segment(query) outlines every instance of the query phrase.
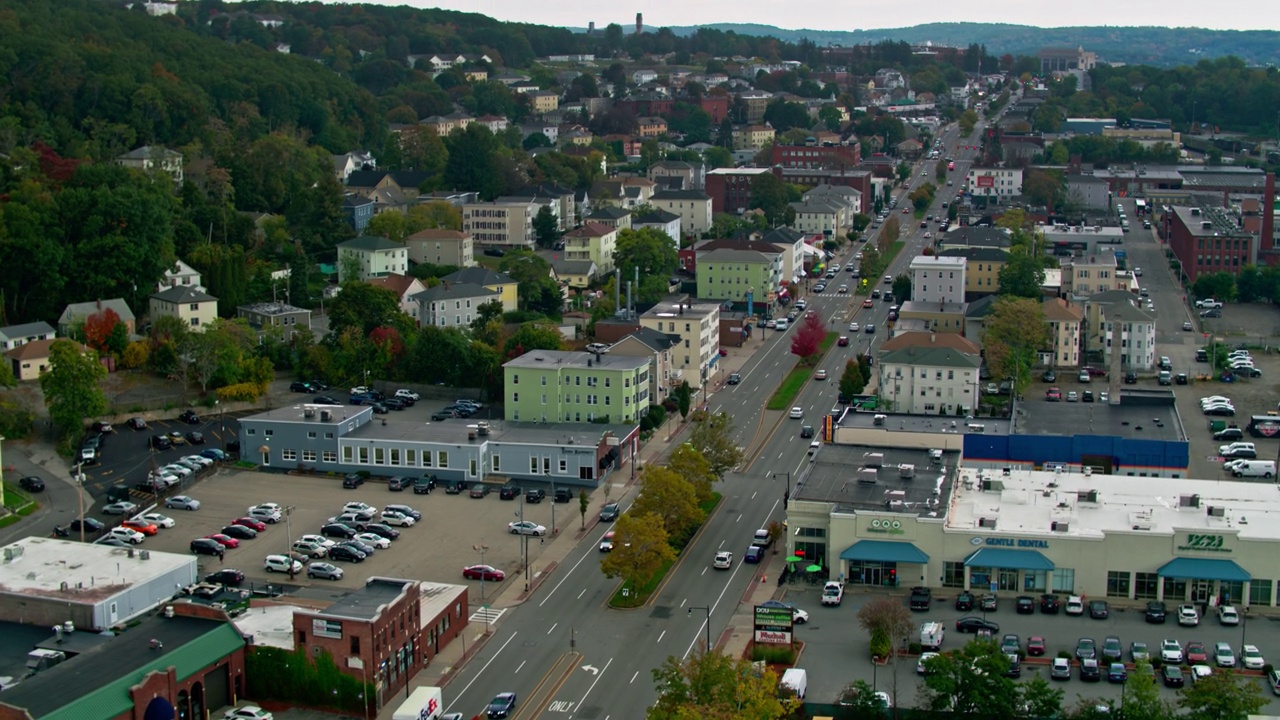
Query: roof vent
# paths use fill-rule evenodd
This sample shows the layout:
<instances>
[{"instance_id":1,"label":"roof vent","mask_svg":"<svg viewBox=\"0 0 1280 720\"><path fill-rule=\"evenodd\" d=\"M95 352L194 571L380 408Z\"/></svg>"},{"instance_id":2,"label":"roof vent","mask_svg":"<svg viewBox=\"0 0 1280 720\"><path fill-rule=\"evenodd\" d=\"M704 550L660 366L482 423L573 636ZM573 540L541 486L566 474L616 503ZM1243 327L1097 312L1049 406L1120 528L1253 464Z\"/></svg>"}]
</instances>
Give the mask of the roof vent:
<instances>
[{"instance_id":1,"label":"roof vent","mask_svg":"<svg viewBox=\"0 0 1280 720\"><path fill-rule=\"evenodd\" d=\"M1196 508L1200 507L1200 496L1196 493L1191 495L1183 495L1179 497L1179 507L1192 507Z\"/></svg>"},{"instance_id":2,"label":"roof vent","mask_svg":"<svg viewBox=\"0 0 1280 720\"><path fill-rule=\"evenodd\" d=\"M1055 521L1051 523L1051 530L1057 532L1068 532L1070 524L1064 521Z\"/></svg>"},{"instance_id":3,"label":"roof vent","mask_svg":"<svg viewBox=\"0 0 1280 720\"><path fill-rule=\"evenodd\" d=\"M332 418L331 411L327 410L320 410L320 420L323 422L329 422Z\"/></svg>"},{"instance_id":4,"label":"roof vent","mask_svg":"<svg viewBox=\"0 0 1280 720\"><path fill-rule=\"evenodd\" d=\"M979 527L991 529L995 528L997 524L997 518L979 518Z\"/></svg>"},{"instance_id":5,"label":"roof vent","mask_svg":"<svg viewBox=\"0 0 1280 720\"><path fill-rule=\"evenodd\" d=\"M309 407L304 409L304 418L313 418L315 415L315 410Z\"/></svg>"},{"instance_id":6,"label":"roof vent","mask_svg":"<svg viewBox=\"0 0 1280 720\"><path fill-rule=\"evenodd\" d=\"M1226 508L1219 506L1209 506L1207 509L1207 516L1214 517L1226 517Z\"/></svg>"}]
</instances>

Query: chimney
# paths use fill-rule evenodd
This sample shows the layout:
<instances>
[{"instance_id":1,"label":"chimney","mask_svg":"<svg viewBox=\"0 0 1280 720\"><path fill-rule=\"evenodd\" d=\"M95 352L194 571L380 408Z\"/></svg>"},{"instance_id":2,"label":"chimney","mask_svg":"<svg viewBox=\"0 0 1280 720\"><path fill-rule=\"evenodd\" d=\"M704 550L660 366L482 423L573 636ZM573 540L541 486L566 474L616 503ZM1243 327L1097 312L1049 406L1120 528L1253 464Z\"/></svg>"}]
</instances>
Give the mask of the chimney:
<instances>
[{"instance_id":1,"label":"chimney","mask_svg":"<svg viewBox=\"0 0 1280 720\"><path fill-rule=\"evenodd\" d=\"M1266 176L1262 201L1262 217L1259 248L1260 252L1268 252L1272 250L1274 245L1274 220L1275 174L1269 171Z\"/></svg>"},{"instance_id":2,"label":"chimney","mask_svg":"<svg viewBox=\"0 0 1280 720\"><path fill-rule=\"evenodd\" d=\"M636 15L635 32L637 35L643 33L643 18L642 13L637 13Z\"/></svg>"},{"instance_id":3,"label":"chimney","mask_svg":"<svg viewBox=\"0 0 1280 720\"><path fill-rule=\"evenodd\" d=\"M595 29L595 21L590 21L587 34L590 36L594 35Z\"/></svg>"}]
</instances>

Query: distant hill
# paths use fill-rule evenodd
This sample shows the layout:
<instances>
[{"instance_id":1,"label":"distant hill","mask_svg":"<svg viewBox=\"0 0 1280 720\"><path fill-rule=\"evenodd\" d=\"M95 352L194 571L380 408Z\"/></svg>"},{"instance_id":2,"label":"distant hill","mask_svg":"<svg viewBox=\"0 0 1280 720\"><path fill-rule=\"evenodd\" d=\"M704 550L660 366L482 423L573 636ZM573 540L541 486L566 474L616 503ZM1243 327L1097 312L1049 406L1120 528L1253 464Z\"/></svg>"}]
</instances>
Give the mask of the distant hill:
<instances>
[{"instance_id":1,"label":"distant hill","mask_svg":"<svg viewBox=\"0 0 1280 720\"><path fill-rule=\"evenodd\" d=\"M708 25L672 27L671 31L680 36L691 35L702 27L752 36L772 36L792 43L806 38L820 46L831 44L848 45L877 43L886 40L947 45L964 47L972 43L983 44L990 54L1032 55L1044 47L1082 46L1107 62L1169 66L1193 64L1199 60L1233 55L1252 65L1280 65L1280 31L1228 31L1193 28L1139 27L1083 27L1043 28L1023 25L978 23L933 23L901 28L842 31L801 29L791 30L756 24L721 23Z\"/></svg>"}]
</instances>

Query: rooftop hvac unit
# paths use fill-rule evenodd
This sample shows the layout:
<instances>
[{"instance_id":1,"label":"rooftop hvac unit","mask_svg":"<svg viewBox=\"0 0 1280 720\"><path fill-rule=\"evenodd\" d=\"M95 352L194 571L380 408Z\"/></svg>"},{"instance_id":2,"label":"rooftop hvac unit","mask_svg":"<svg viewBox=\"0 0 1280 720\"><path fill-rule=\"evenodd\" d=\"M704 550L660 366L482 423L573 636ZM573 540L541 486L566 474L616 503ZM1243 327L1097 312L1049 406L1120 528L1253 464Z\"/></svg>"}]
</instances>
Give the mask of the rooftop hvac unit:
<instances>
[{"instance_id":1,"label":"rooftop hvac unit","mask_svg":"<svg viewBox=\"0 0 1280 720\"><path fill-rule=\"evenodd\" d=\"M309 407L304 409L304 418L313 418L315 415L315 410Z\"/></svg>"},{"instance_id":2,"label":"rooftop hvac unit","mask_svg":"<svg viewBox=\"0 0 1280 720\"><path fill-rule=\"evenodd\" d=\"M878 468L883 466L884 460L884 453L870 453L864 453L864 466L870 468Z\"/></svg>"},{"instance_id":3,"label":"rooftop hvac unit","mask_svg":"<svg viewBox=\"0 0 1280 720\"><path fill-rule=\"evenodd\" d=\"M327 422L331 421L332 417L331 411L327 410L320 410L320 420L323 422Z\"/></svg>"},{"instance_id":4,"label":"rooftop hvac unit","mask_svg":"<svg viewBox=\"0 0 1280 720\"><path fill-rule=\"evenodd\" d=\"M1226 508L1219 506L1209 506L1207 510L1207 515L1211 517L1226 517Z\"/></svg>"},{"instance_id":5,"label":"rooftop hvac unit","mask_svg":"<svg viewBox=\"0 0 1280 720\"><path fill-rule=\"evenodd\" d=\"M875 484L877 481L877 471L872 468L862 468L857 475L857 482L861 484Z\"/></svg>"},{"instance_id":6,"label":"rooftop hvac unit","mask_svg":"<svg viewBox=\"0 0 1280 720\"><path fill-rule=\"evenodd\" d=\"M1196 493L1191 495L1183 495L1179 497L1179 507L1200 507L1200 496Z\"/></svg>"},{"instance_id":7,"label":"rooftop hvac unit","mask_svg":"<svg viewBox=\"0 0 1280 720\"><path fill-rule=\"evenodd\" d=\"M983 528L994 529L997 524L997 518L979 518L979 527Z\"/></svg>"},{"instance_id":8,"label":"rooftop hvac unit","mask_svg":"<svg viewBox=\"0 0 1280 720\"><path fill-rule=\"evenodd\" d=\"M1051 523L1051 530L1058 532L1069 532L1069 522L1061 521L1055 521Z\"/></svg>"},{"instance_id":9,"label":"rooftop hvac unit","mask_svg":"<svg viewBox=\"0 0 1280 720\"><path fill-rule=\"evenodd\" d=\"M1099 492L1095 489L1085 491L1083 490L1076 493L1078 502L1099 503Z\"/></svg>"}]
</instances>

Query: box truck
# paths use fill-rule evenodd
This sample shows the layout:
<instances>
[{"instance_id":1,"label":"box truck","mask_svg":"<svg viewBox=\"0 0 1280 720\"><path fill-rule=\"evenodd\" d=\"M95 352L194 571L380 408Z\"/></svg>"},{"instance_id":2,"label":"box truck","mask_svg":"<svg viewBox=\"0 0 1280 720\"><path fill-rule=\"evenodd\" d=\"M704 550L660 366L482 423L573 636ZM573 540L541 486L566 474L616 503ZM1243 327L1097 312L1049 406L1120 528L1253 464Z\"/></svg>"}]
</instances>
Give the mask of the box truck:
<instances>
[{"instance_id":1,"label":"box truck","mask_svg":"<svg viewBox=\"0 0 1280 720\"><path fill-rule=\"evenodd\" d=\"M418 687L409 696L393 713L392 720L440 720L443 710L443 700L441 687Z\"/></svg>"}]
</instances>

